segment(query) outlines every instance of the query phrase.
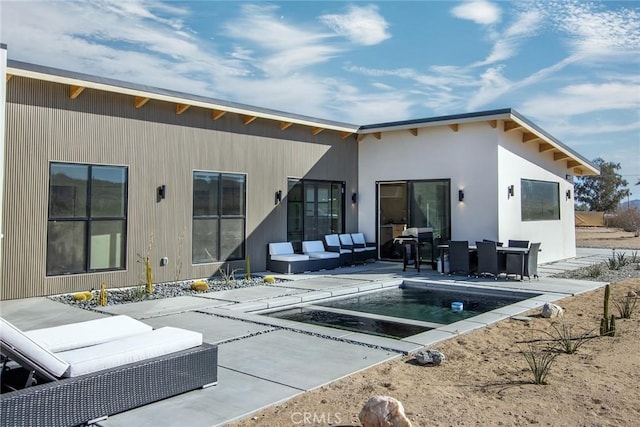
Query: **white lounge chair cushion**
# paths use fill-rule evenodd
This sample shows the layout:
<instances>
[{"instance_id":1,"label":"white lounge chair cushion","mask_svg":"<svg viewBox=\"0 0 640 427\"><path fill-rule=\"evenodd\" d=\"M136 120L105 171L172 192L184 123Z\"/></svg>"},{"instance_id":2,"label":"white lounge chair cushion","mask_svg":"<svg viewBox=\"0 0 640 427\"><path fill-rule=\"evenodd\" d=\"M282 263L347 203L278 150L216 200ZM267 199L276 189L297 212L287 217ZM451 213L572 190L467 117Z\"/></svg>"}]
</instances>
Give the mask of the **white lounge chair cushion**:
<instances>
[{"instance_id":1,"label":"white lounge chair cushion","mask_svg":"<svg viewBox=\"0 0 640 427\"><path fill-rule=\"evenodd\" d=\"M279 242L275 243L269 243L269 253L271 256L278 255L294 254L293 246L291 242Z\"/></svg>"},{"instance_id":2,"label":"white lounge chair cushion","mask_svg":"<svg viewBox=\"0 0 640 427\"><path fill-rule=\"evenodd\" d=\"M326 235L325 237L325 241L327 244L327 246L336 247L340 247L340 242L339 238L337 234L332 234L330 235Z\"/></svg>"},{"instance_id":3,"label":"white lounge chair cushion","mask_svg":"<svg viewBox=\"0 0 640 427\"><path fill-rule=\"evenodd\" d=\"M342 245L349 246L353 246L353 242L350 234L340 234L339 236L340 244Z\"/></svg>"},{"instance_id":4,"label":"white lounge chair cushion","mask_svg":"<svg viewBox=\"0 0 640 427\"><path fill-rule=\"evenodd\" d=\"M14 349L32 363L37 365L47 372L56 377L61 377L69 367L68 363L27 336L21 331L13 325L4 319L0 318L0 339L7 345Z\"/></svg>"},{"instance_id":5,"label":"white lounge chair cushion","mask_svg":"<svg viewBox=\"0 0 640 427\"><path fill-rule=\"evenodd\" d=\"M152 331L96 345L63 352L56 354L70 366L64 376L69 377L74 377L120 366L172 353L201 345L203 341L201 333L172 327L164 327Z\"/></svg>"},{"instance_id":6,"label":"white lounge chair cushion","mask_svg":"<svg viewBox=\"0 0 640 427\"><path fill-rule=\"evenodd\" d=\"M314 252L325 252L324 244L320 241L303 241L302 244L302 251L306 254L308 254Z\"/></svg>"},{"instance_id":7,"label":"white lounge chair cushion","mask_svg":"<svg viewBox=\"0 0 640 427\"><path fill-rule=\"evenodd\" d=\"M303 261L309 260L309 256L304 254L285 254L281 255L271 255L271 260L288 262Z\"/></svg>"},{"instance_id":8,"label":"white lounge chair cushion","mask_svg":"<svg viewBox=\"0 0 640 427\"><path fill-rule=\"evenodd\" d=\"M24 334L52 352L59 352L94 345L137 334L153 330L151 326L125 315L118 315L93 320L46 328L33 330L24 332Z\"/></svg>"}]
</instances>

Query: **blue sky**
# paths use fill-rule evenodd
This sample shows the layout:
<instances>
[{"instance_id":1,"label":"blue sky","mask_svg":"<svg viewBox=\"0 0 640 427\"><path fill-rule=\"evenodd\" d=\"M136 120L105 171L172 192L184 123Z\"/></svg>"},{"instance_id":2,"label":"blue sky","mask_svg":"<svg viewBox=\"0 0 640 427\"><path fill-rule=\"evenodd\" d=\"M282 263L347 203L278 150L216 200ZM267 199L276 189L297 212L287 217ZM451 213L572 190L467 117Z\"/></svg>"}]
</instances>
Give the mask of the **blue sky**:
<instances>
[{"instance_id":1,"label":"blue sky","mask_svg":"<svg viewBox=\"0 0 640 427\"><path fill-rule=\"evenodd\" d=\"M93 0L89 1L0 1L0 42L8 44L8 58L33 63L290 112L357 124L365 124L512 107L588 159L599 157L622 165L621 171L635 199L640 197L640 143L640 1L442 1L292 1L278 2Z\"/></svg>"}]
</instances>

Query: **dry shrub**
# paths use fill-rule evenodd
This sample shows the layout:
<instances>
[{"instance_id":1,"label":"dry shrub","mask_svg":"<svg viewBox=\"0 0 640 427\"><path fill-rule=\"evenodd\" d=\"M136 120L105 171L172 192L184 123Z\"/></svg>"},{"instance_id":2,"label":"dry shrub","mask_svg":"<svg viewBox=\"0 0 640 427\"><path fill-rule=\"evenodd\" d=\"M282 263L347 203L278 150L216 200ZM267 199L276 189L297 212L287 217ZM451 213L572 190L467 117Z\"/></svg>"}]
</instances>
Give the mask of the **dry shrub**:
<instances>
[{"instance_id":1,"label":"dry shrub","mask_svg":"<svg viewBox=\"0 0 640 427\"><path fill-rule=\"evenodd\" d=\"M640 235L640 209L633 207L627 208L620 208L610 220L610 225L613 227L619 228L627 232L631 232L635 233L636 238Z\"/></svg>"}]
</instances>

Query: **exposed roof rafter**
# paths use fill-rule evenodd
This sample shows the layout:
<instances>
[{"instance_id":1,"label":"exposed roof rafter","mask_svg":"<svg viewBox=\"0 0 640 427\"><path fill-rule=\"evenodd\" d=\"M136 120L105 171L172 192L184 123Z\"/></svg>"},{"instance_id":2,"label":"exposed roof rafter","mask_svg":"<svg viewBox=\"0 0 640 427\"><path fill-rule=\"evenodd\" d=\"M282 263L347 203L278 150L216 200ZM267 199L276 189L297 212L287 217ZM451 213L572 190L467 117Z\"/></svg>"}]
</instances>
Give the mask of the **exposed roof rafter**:
<instances>
[{"instance_id":1,"label":"exposed roof rafter","mask_svg":"<svg viewBox=\"0 0 640 427\"><path fill-rule=\"evenodd\" d=\"M176 114L179 115L183 114L188 108L189 110L190 105L188 104L176 103Z\"/></svg>"},{"instance_id":2,"label":"exposed roof rafter","mask_svg":"<svg viewBox=\"0 0 640 427\"><path fill-rule=\"evenodd\" d=\"M449 124L448 127L454 132L458 132L459 128L459 125L456 123L452 123L454 124Z\"/></svg>"},{"instance_id":3,"label":"exposed roof rafter","mask_svg":"<svg viewBox=\"0 0 640 427\"><path fill-rule=\"evenodd\" d=\"M11 74L6 74L6 80L7 82L11 79L13 75Z\"/></svg>"},{"instance_id":4,"label":"exposed roof rafter","mask_svg":"<svg viewBox=\"0 0 640 427\"><path fill-rule=\"evenodd\" d=\"M520 124L514 121L505 121L504 124L504 131L507 132L519 129L523 128L522 127Z\"/></svg>"},{"instance_id":5,"label":"exposed roof rafter","mask_svg":"<svg viewBox=\"0 0 640 427\"><path fill-rule=\"evenodd\" d=\"M146 97L136 96L134 99L134 105L136 109L143 107L150 99L151 98Z\"/></svg>"},{"instance_id":6,"label":"exposed roof rafter","mask_svg":"<svg viewBox=\"0 0 640 427\"><path fill-rule=\"evenodd\" d=\"M527 132L526 132L522 134L522 142L525 143L538 140L541 138L539 136L533 133Z\"/></svg>"},{"instance_id":7,"label":"exposed roof rafter","mask_svg":"<svg viewBox=\"0 0 640 427\"><path fill-rule=\"evenodd\" d=\"M314 137L320 133L325 130L325 128L319 127L312 127L312 132L311 132Z\"/></svg>"},{"instance_id":8,"label":"exposed roof rafter","mask_svg":"<svg viewBox=\"0 0 640 427\"><path fill-rule=\"evenodd\" d=\"M71 99L75 99L84 91L85 87L81 86L78 86L70 85L69 90L69 96Z\"/></svg>"},{"instance_id":9,"label":"exposed roof rafter","mask_svg":"<svg viewBox=\"0 0 640 427\"><path fill-rule=\"evenodd\" d=\"M567 168L574 168L581 165L580 163L574 160L568 160L567 163Z\"/></svg>"},{"instance_id":10,"label":"exposed roof rafter","mask_svg":"<svg viewBox=\"0 0 640 427\"><path fill-rule=\"evenodd\" d=\"M223 117L226 113L226 111L222 110L212 109L212 118L214 121L218 120Z\"/></svg>"},{"instance_id":11,"label":"exposed roof rafter","mask_svg":"<svg viewBox=\"0 0 640 427\"><path fill-rule=\"evenodd\" d=\"M244 125L248 125L257 119L257 116L243 115L241 115L241 118Z\"/></svg>"},{"instance_id":12,"label":"exposed roof rafter","mask_svg":"<svg viewBox=\"0 0 640 427\"><path fill-rule=\"evenodd\" d=\"M548 151L553 150L555 147L551 144L545 142L539 144L539 148L538 150L540 153Z\"/></svg>"},{"instance_id":13,"label":"exposed roof rafter","mask_svg":"<svg viewBox=\"0 0 640 427\"><path fill-rule=\"evenodd\" d=\"M285 130L292 126L293 124L294 123L290 122L281 121L280 124L280 130Z\"/></svg>"},{"instance_id":14,"label":"exposed roof rafter","mask_svg":"<svg viewBox=\"0 0 640 427\"><path fill-rule=\"evenodd\" d=\"M354 134L351 132L341 132L340 135L341 139L345 139Z\"/></svg>"},{"instance_id":15,"label":"exposed roof rafter","mask_svg":"<svg viewBox=\"0 0 640 427\"><path fill-rule=\"evenodd\" d=\"M410 128L409 130L412 135L414 136L418 136L418 128Z\"/></svg>"},{"instance_id":16,"label":"exposed roof rafter","mask_svg":"<svg viewBox=\"0 0 640 427\"><path fill-rule=\"evenodd\" d=\"M497 126L497 120L489 120L488 123L492 128L496 128Z\"/></svg>"},{"instance_id":17,"label":"exposed roof rafter","mask_svg":"<svg viewBox=\"0 0 640 427\"><path fill-rule=\"evenodd\" d=\"M363 140L367 135L365 134L357 134L356 140L358 141L356 142L359 142Z\"/></svg>"},{"instance_id":18,"label":"exposed roof rafter","mask_svg":"<svg viewBox=\"0 0 640 427\"><path fill-rule=\"evenodd\" d=\"M377 140L381 140L381 137L382 133L380 132L377 132L373 133L373 135Z\"/></svg>"},{"instance_id":19,"label":"exposed roof rafter","mask_svg":"<svg viewBox=\"0 0 640 427\"><path fill-rule=\"evenodd\" d=\"M554 161L555 161L566 159L571 157L567 154L563 152L554 152L553 155ZM573 166L577 166L579 163L576 162L576 165Z\"/></svg>"}]
</instances>

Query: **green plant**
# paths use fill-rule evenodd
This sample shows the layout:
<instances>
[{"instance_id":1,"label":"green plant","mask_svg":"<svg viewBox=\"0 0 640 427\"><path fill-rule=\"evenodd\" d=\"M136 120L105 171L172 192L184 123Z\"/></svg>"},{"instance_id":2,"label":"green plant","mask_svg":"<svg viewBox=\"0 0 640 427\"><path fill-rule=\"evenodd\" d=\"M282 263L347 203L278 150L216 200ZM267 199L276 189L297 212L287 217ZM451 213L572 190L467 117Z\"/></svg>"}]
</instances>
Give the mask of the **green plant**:
<instances>
[{"instance_id":1,"label":"green plant","mask_svg":"<svg viewBox=\"0 0 640 427\"><path fill-rule=\"evenodd\" d=\"M609 316L609 308L610 290L610 286L608 283L605 287L604 300L604 315L601 320L600 327L600 336L615 336L615 328L616 330L615 321L615 316L613 315Z\"/></svg>"},{"instance_id":2,"label":"green plant","mask_svg":"<svg viewBox=\"0 0 640 427\"><path fill-rule=\"evenodd\" d=\"M546 384L546 378L558 354L548 349L540 350L530 343L528 349L522 351L522 353L527 362L534 377L534 383L540 385Z\"/></svg>"},{"instance_id":3,"label":"green plant","mask_svg":"<svg viewBox=\"0 0 640 427\"><path fill-rule=\"evenodd\" d=\"M237 270L235 269L232 270L228 264L225 270L221 268L220 267L219 272L224 282L225 286L229 287L233 284L235 283L235 274Z\"/></svg>"},{"instance_id":4,"label":"green plant","mask_svg":"<svg viewBox=\"0 0 640 427\"><path fill-rule=\"evenodd\" d=\"M621 318L626 319L630 319L635 309L637 302L638 298L639 297L635 296L628 295L620 299L613 299L614 304L618 310Z\"/></svg>"},{"instance_id":5,"label":"green plant","mask_svg":"<svg viewBox=\"0 0 640 427\"><path fill-rule=\"evenodd\" d=\"M602 267L603 267L601 263L596 263L598 264L593 264L587 267L586 272L587 276L592 278L596 278L601 276L602 274Z\"/></svg>"},{"instance_id":6,"label":"green plant","mask_svg":"<svg viewBox=\"0 0 640 427\"><path fill-rule=\"evenodd\" d=\"M618 257L616 256L616 252L614 248L612 251L612 257L607 258L606 262L605 263L609 270L617 270L621 267L620 266L618 262Z\"/></svg>"},{"instance_id":7,"label":"green plant","mask_svg":"<svg viewBox=\"0 0 640 427\"><path fill-rule=\"evenodd\" d=\"M556 322L551 324L553 331L551 332L546 332L553 340L555 345L554 347L560 351L569 354L573 354L585 343L589 340L597 336L593 335L592 336L593 330L585 331L581 334L576 336L573 335L571 326L566 324L564 318L560 325Z\"/></svg>"},{"instance_id":8,"label":"green plant","mask_svg":"<svg viewBox=\"0 0 640 427\"><path fill-rule=\"evenodd\" d=\"M638 251L633 251L631 254L630 258L630 262L632 263L636 263L640 262L640 257L638 253Z\"/></svg>"},{"instance_id":9,"label":"green plant","mask_svg":"<svg viewBox=\"0 0 640 427\"><path fill-rule=\"evenodd\" d=\"M251 280L251 276L250 263L249 257L247 254L245 262L246 264L246 270L245 279L247 280Z\"/></svg>"},{"instance_id":10,"label":"green plant","mask_svg":"<svg viewBox=\"0 0 640 427\"><path fill-rule=\"evenodd\" d=\"M107 304L108 296L105 282L102 282L101 285L99 296L99 302L100 306L106 306Z\"/></svg>"},{"instance_id":11,"label":"green plant","mask_svg":"<svg viewBox=\"0 0 640 427\"><path fill-rule=\"evenodd\" d=\"M617 263L620 268L625 266L629 264L630 262L628 258L626 258L626 253L624 252L620 252L616 254L617 262Z\"/></svg>"}]
</instances>

